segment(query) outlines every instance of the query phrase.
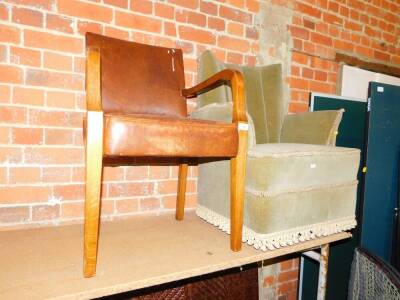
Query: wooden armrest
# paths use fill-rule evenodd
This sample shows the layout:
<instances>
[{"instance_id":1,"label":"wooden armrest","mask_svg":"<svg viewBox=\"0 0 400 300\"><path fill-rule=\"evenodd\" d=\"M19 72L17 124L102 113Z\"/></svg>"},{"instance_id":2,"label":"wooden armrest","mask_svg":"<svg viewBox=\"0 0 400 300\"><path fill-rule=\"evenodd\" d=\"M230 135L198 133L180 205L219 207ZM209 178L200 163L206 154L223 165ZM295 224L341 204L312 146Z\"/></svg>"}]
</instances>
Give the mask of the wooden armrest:
<instances>
[{"instance_id":1,"label":"wooden armrest","mask_svg":"<svg viewBox=\"0 0 400 300\"><path fill-rule=\"evenodd\" d=\"M182 95L187 98L193 98L201 94L216 88L224 84L230 85L232 93L233 109L232 122L247 122L246 109L244 94L244 81L242 73L236 70L229 69L225 69L217 73L211 77L195 86L187 89L182 89Z\"/></svg>"},{"instance_id":2,"label":"wooden armrest","mask_svg":"<svg viewBox=\"0 0 400 300\"><path fill-rule=\"evenodd\" d=\"M99 49L90 47L87 51L86 70L86 93L87 111L102 111L101 90L101 78L100 67L101 69L100 60L100 53Z\"/></svg>"}]
</instances>

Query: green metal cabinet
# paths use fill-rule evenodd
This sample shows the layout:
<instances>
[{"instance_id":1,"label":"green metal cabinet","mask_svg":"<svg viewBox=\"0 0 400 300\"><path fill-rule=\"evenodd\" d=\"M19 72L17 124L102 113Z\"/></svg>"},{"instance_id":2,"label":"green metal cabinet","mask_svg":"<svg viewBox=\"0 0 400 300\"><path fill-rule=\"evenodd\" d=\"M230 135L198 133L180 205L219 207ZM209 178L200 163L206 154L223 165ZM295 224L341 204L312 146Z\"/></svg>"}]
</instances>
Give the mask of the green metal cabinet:
<instances>
[{"instance_id":1,"label":"green metal cabinet","mask_svg":"<svg viewBox=\"0 0 400 300\"><path fill-rule=\"evenodd\" d=\"M367 103L359 99L355 99L330 95L316 94L311 94L310 110L315 111L337 109L346 109L339 128L336 145L338 146L356 148L363 150L364 146L365 134L365 120L367 112ZM359 226L354 230L352 239L331 245L328 269L328 278L326 299L331 300L336 300L347 299L347 290L354 248L356 247L359 234L358 232ZM308 300L316 299L319 267L315 262L305 257L303 273L303 283L301 299ZM361 186L359 183L358 192L356 214L358 220L360 207ZM360 167L358 178L360 182L362 171L362 167ZM363 161L363 151L361 153L361 161Z\"/></svg>"},{"instance_id":2,"label":"green metal cabinet","mask_svg":"<svg viewBox=\"0 0 400 300\"><path fill-rule=\"evenodd\" d=\"M366 172L364 178L363 202L362 209L361 245L372 253L389 262L393 259L393 255L400 255L392 252L394 221L394 210L397 205L399 189L400 136L400 87L391 85L374 82L370 82L369 89L367 122L366 157Z\"/></svg>"},{"instance_id":3,"label":"green metal cabinet","mask_svg":"<svg viewBox=\"0 0 400 300\"><path fill-rule=\"evenodd\" d=\"M400 87L371 81L369 85L368 102L362 102L344 97L318 94L312 94L310 105L311 111L345 108L336 144L338 146L358 148L362 150L360 167L357 206L356 210L358 225L351 240L331 245L326 299L331 300L347 299L347 291L351 264L354 248L359 245L388 262L396 260L400 254L393 251L394 245L398 238L394 234L395 225L394 218L395 208L399 206L400 125ZM316 299L317 289L318 267L315 263L306 258L303 271L303 284L301 298L308 300Z\"/></svg>"}]
</instances>

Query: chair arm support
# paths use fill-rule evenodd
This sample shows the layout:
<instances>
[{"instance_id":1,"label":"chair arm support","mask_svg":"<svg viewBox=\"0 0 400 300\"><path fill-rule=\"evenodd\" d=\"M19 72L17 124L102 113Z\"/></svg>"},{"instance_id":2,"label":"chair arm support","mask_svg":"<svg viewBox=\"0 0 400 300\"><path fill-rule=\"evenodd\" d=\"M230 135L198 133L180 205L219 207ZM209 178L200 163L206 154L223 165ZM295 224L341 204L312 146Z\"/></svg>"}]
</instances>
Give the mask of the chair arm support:
<instances>
[{"instance_id":1,"label":"chair arm support","mask_svg":"<svg viewBox=\"0 0 400 300\"><path fill-rule=\"evenodd\" d=\"M206 80L200 83L193 87L186 89L182 89L182 95L187 98L192 98L196 97L201 94L216 88L224 84L226 84L230 86L232 93L233 110L232 117L232 122L247 122L246 109L244 94L244 81L242 73L236 70L229 69L225 69L217 73Z\"/></svg>"},{"instance_id":2,"label":"chair arm support","mask_svg":"<svg viewBox=\"0 0 400 300\"><path fill-rule=\"evenodd\" d=\"M340 109L341 110L332 110L309 112L287 115L284 120L281 132L280 139L280 143L301 143L325 145L335 145L337 132L344 110Z\"/></svg>"},{"instance_id":3,"label":"chair arm support","mask_svg":"<svg viewBox=\"0 0 400 300\"><path fill-rule=\"evenodd\" d=\"M86 78L86 93L87 111L102 111L101 88L101 73L100 51L96 48L91 47L87 49Z\"/></svg>"}]
</instances>

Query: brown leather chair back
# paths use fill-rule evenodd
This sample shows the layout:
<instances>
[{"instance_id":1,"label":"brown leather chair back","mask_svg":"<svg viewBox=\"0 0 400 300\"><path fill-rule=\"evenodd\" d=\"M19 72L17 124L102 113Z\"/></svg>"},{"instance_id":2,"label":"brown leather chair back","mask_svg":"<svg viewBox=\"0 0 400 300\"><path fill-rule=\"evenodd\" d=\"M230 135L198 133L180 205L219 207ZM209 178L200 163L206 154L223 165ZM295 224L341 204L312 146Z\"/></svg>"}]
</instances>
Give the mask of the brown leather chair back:
<instances>
[{"instance_id":1,"label":"brown leather chair back","mask_svg":"<svg viewBox=\"0 0 400 300\"><path fill-rule=\"evenodd\" d=\"M102 104L104 113L133 114L142 114L163 115L173 117L187 117L186 99L181 95L181 90L185 87L184 78L184 72L182 51L178 49L160 47L119 40L91 33L86 33L86 46L99 48L101 56Z\"/></svg>"}]
</instances>

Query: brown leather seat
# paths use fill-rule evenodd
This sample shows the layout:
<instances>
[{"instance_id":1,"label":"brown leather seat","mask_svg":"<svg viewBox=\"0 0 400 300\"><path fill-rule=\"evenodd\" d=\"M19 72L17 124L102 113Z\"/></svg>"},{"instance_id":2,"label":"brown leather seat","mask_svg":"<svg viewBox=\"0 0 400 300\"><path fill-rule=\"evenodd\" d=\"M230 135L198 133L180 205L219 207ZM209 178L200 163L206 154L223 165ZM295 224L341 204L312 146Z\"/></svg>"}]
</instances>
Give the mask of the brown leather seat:
<instances>
[{"instance_id":1,"label":"brown leather seat","mask_svg":"<svg viewBox=\"0 0 400 300\"><path fill-rule=\"evenodd\" d=\"M100 204L101 181L103 158L128 157L224 157L231 158L231 248L235 251L240 250L243 218L243 204L245 165L247 138L246 124L238 124L247 122L243 92L243 78L240 72L232 70L224 70L191 89L185 89L182 51L178 49L166 48L140 44L89 33L86 35L87 55L86 86L87 114L84 129L86 152L85 234L84 243L84 277L92 277L96 270ZM226 123L188 119L186 98L191 98L226 83L231 86L233 98L233 110L232 123ZM187 169L189 164L183 159L179 166L179 174L176 219L183 220Z\"/></svg>"},{"instance_id":2,"label":"brown leather seat","mask_svg":"<svg viewBox=\"0 0 400 300\"><path fill-rule=\"evenodd\" d=\"M238 136L236 124L210 121L172 118L146 115L131 115L105 114L104 145L104 155L109 156L148 156L169 157L173 156L184 157L232 157L237 155Z\"/></svg>"}]
</instances>

